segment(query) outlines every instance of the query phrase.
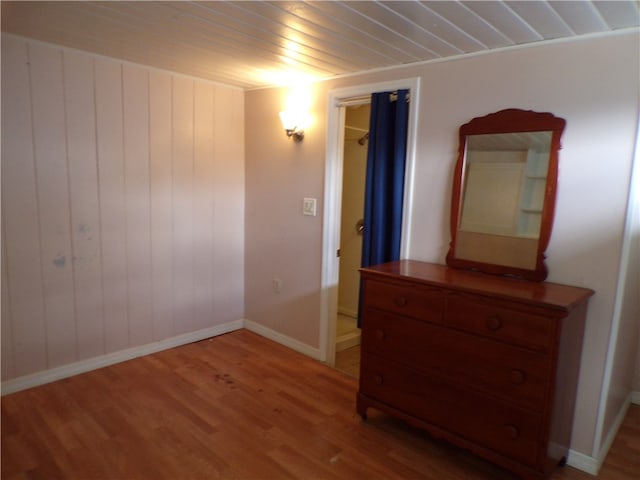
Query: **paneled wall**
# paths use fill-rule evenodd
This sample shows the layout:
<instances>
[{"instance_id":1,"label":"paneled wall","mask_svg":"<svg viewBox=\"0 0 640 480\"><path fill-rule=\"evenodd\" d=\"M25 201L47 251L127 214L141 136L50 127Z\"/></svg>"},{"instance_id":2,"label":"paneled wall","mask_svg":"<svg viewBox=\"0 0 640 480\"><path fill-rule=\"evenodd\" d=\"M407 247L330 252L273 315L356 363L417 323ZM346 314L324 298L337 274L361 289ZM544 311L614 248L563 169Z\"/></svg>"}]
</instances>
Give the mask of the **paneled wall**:
<instances>
[{"instance_id":1,"label":"paneled wall","mask_svg":"<svg viewBox=\"0 0 640 480\"><path fill-rule=\"evenodd\" d=\"M3 34L2 53L2 381L237 320L243 318L244 194L244 93L240 90Z\"/></svg>"}]
</instances>

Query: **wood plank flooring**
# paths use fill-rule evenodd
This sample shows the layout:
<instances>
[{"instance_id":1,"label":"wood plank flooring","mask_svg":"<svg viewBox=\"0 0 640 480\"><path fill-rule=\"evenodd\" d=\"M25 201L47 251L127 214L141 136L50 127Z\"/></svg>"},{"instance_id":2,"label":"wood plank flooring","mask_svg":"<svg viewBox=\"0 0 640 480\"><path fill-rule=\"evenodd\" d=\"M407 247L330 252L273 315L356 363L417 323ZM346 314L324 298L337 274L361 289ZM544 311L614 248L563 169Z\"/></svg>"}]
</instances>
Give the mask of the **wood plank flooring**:
<instances>
[{"instance_id":1,"label":"wood plank flooring","mask_svg":"<svg viewBox=\"0 0 640 480\"><path fill-rule=\"evenodd\" d=\"M340 371L348 375L357 379L359 378L360 358L360 344L336 353L335 358L335 368Z\"/></svg>"},{"instance_id":2,"label":"wood plank flooring","mask_svg":"<svg viewBox=\"0 0 640 480\"><path fill-rule=\"evenodd\" d=\"M355 412L356 379L245 330L239 331L155 354L2 397L1 454L1 479L51 478L82 479L396 479L451 480L513 480L513 476L458 449L429 438L426 434L372 410L366 423ZM640 469L640 407L632 406L599 477L604 480L635 480ZM583 480L595 478L566 466L554 473L552 479Z\"/></svg>"}]
</instances>

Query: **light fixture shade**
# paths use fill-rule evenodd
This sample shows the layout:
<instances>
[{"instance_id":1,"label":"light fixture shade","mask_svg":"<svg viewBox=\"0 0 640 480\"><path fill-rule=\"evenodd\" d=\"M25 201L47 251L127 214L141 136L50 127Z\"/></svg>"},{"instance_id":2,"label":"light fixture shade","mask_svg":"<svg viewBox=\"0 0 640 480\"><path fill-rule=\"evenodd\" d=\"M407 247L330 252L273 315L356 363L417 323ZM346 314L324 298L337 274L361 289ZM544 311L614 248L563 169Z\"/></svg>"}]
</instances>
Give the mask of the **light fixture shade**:
<instances>
[{"instance_id":1,"label":"light fixture shade","mask_svg":"<svg viewBox=\"0 0 640 480\"><path fill-rule=\"evenodd\" d=\"M279 115L284 129L290 131L288 130L294 131L299 126L297 122L297 118L296 117L295 112L289 111L280 111Z\"/></svg>"},{"instance_id":2,"label":"light fixture shade","mask_svg":"<svg viewBox=\"0 0 640 480\"><path fill-rule=\"evenodd\" d=\"M294 111L283 111L279 113L282 124L285 130L288 137L292 137L297 141L301 141L304 137L304 124L305 120L304 115Z\"/></svg>"}]
</instances>

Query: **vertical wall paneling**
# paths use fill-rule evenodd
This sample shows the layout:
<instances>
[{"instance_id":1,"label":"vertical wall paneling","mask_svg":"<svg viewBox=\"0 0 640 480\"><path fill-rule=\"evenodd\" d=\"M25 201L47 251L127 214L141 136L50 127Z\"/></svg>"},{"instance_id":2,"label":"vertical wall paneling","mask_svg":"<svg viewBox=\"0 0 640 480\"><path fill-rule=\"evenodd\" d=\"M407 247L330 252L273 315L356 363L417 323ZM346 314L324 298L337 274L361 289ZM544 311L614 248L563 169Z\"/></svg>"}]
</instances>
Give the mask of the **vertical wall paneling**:
<instances>
[{"instance_id":1,"label":"vertical wall paneling","mask_svg":"<svg viewBox=\"0 0 640 480\"><path fill-rule=\"evenodd\" d=\"M0 247L1 251L1 305L0 318L2 318L2 322L0 331L1 349L0 365L3 378L8 378L14 375L12 322L11 317L11 307L8 278L5 234L6 230L3 224L1 233L2 238Z\"/></svg>"},{"instance_id":2,"label":"vertical wall paneling","mask_svg":"<svg viewBox=\"0 0 640 480\"><path fill-rule=\"evenodd\" d=\"M148 83L149 74L147 70L135 66L123 65L123 108L125 176L126 222L126 238L128 275L129 343L137 345L153 341L151 301L150 225L149 138Z\"/></svg>"},{"instance_id":3,"label":"vertical wall paneling","mask_svg":"<svg viewBox=\"0 0 640 480\"><path fill-rule=\"evenodd\" d=\"M74 272L75 302L78 351L78 360L89 358L105 353L103 320L102 279L100 248L100 227L96 149L95 105L93 67L92 59L86 55L76 52L65 52L63 56L65 112L66 120L71 216L71 237L73 252L71 260Z\"/></svg>"},{"instance_id":4,"label":"vertical wall paneling","mask_svg":"<svg viewBox=\"0 0 640 480\"><path fill-rule=\"evenodd\" d=\"M225 101L227 97L225 92L218 88L214 87L214 112L213 125L214 129L213 174L216 179L224 176L224 158L227 153L226 149L218 141L227 133L225 123L228 113L223 109L227 106ZM225 217L225 210L223 207L225 196L224 187L220 186L214 191L213 206L213 215L215 228L216 228L213 252L213 267L215 271L222 271L226 268L225 262L224 249L231 246L225 243L224 235L219 230L223 228ZM213 291L214 301L217 303L225 301L227 287L224 281L216 277L213 287Z\"/></svg>"},{"instance_id":5,"label":"vertical wall paneling","mask_svg":"<svg viewBox=\"0 0 640 480\"><path fill-rule=\"evenodd\" d=\"M193 223L193 149L193 119L194 115L193 94L193 80L181 77L173 77L173 140L172 145L173 159L173 247L174 323L177 329L176 333L183 333L190 330L193 326L194 311L193 304L193 258L194 254Z\"/></svg>"},{"instance_id":6,"label":"vertical wall paneling","mask_svg":"<svg viewBox=\"0 0 640 480\"><path fill-rule=\"evenodd\" d=\"M94 62L95 96L99 192L101 248L104 330L105 352L110 353L129 347L128 328L128 304L126 240L123 126L122 68L120 64L103 58L95 58Z\"/></svg>"},{"instance_id":7,"label":"vertical wall paneling","mask_svg":"<svg viewBox=\"0 0 640 480\"><path fill-rule=\"evenodd\" d=\"M40 241L45 302L48 366L53 367L77 360L76 326L70 216L69 178L67 155L62 57L61 50L40 44L31 44L30 48L31 86L37 187L39 207Z\"/></svg>"},{"instance_id":8,"label":"vertical wall paneling","mask_svg":"<svg viewBox=\"0 0 640 480\"><path fill-rule=\"evenodd\" d=\"M245 248L244 237L237 239L237 231L244 231L245 221L245 195L244 191L245 179L245 131L244 124L245 108L243 92L237 90L228 95L232 98L233 106L231 121L226 123L232 134L231 142L233 154L229 161L234 165L233 182L235 186L233 200L231 204L231 208L234 220L227 234L231 238L236 238L237 243L230 258L236 258L240 253L243 261ZM232 283L232 294L227 304L229 313L233 316L244 316L244 260L240 268L233 270L235 274ZM231 141L227 139L227 144ZM239 304L243 306L238 308Z\"/></svg>"},{"instance_id":9,"label":"vertical wall paneling","mask_svg":"<svg viewBox=\"0 0 640 480\"><path fill-rule=\"evenodd\" d=\"M194 325L198 328L202 328L216 321L213 299L213 244L214 240L213 223L213 190L209 186L214 185L213 168L213 90L211 85L203 82L196 82L194 93L194 200L193 239L195 251L199 252L198 257L194 259Z\"/></svg>"},{"instance_id":10,"label":"vertical wall paneling","mask_svg":"<svg viewBox=\"0 0 640 480\"><path fill-rule=\"evenodd\" d=\"M244 201L243 90L214 85L208 82L18 37L2 33L2 207L1 338L2 381L18 380L29 373L49 378L47 370L81 362L87 365L104 356L161 342L171 345L171 339L204 335L209 328L243 319Z\"/></svg>"},{"instance_id":11,"label":"vertical wall paneling","mask_svg":"<svg viewBox=\"0 0 640 480\"><path fill-rule=\"evenodd\" d=\"M151 224L152 288L152 304L155 341L170 337L173 333L173 314L172 207L172 117L171 76L153 70L150 74L149 116L150 120L150 146Z\"/></svg>"},{"instance_id":12,"label":"vertical wall paneling","mask_svg":"<svg viewBox=\"0 0 640 480\"><path fill-rule=\"evenodd\" d=\"M217 86L214 91L214 175L216 187L214 191L214 230L215 234L213 260L215 272L227 272L224 276L216 275L214 285L214 293L216 305L226 305L221 311L230 316L243 315L243 310L235 310L244 300L238 296L244 288L243 267L238 269L236 259L239 253L244 251L244 241L239 239L235 233L244 227L244 121L244 98L242 93L238 91L230 92Z\"/></svg>"},{"instance_id":13,"label":"vertical wall paneling","mask_svg":"<svg viewBox=\"0 0 640 480\"><path fill-rule=\"evenodd\" d=\"M35 185L32 126L27 47L25 42L12 38L2 40L2 130L2 241L6 258L2 258L2 268L7 272L3 279L3 293L11 294L10 303L2 296L2 375L7 374L5 363L13 361L12 374L18 376L46 368L47 364L44 309L39 242L37 197ZM10 330L12 346L5 349L5 335ZM12 351L13 359L6 357Z\"/></svg>"}]
</instances>

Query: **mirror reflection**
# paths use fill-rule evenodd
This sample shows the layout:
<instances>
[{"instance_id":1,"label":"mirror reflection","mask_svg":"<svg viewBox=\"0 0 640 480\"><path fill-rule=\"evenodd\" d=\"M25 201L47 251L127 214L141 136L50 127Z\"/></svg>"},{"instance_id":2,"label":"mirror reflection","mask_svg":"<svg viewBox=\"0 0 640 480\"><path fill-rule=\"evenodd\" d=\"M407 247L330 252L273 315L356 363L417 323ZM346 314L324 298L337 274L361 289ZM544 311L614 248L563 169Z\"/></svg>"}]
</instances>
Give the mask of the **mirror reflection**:
<instances>
[{"instance_id":1,"label":"mirror reflection","mask_svg":"<svg viewBox=\"0 0 640 480\"><path fill-rule=\"evenodd\" d=\"M525 132L498 134L472 135L467 137L465 157L466 161L465 182L462 210L459 229L465 231L532 238L539 238L540 227L552 134L551 130L542 132Z\"/></svg>"},{"instance_id":2,"label":"mirror reflection","mask_svg":"<svg viewBox=\"0 0 640 480\"><path fill-rule=\"evenodd\" d=\"M548 243L553 220L560 138L565 124L564 120L547 113L509 109L474 119L460 128L460 145L454 180L452 200L452 240L446 263L454 267L475 269L491 273L514 275L534 280L543 280L548 272L544 263L544 252Z\"/></svg>"}]
</instances>

